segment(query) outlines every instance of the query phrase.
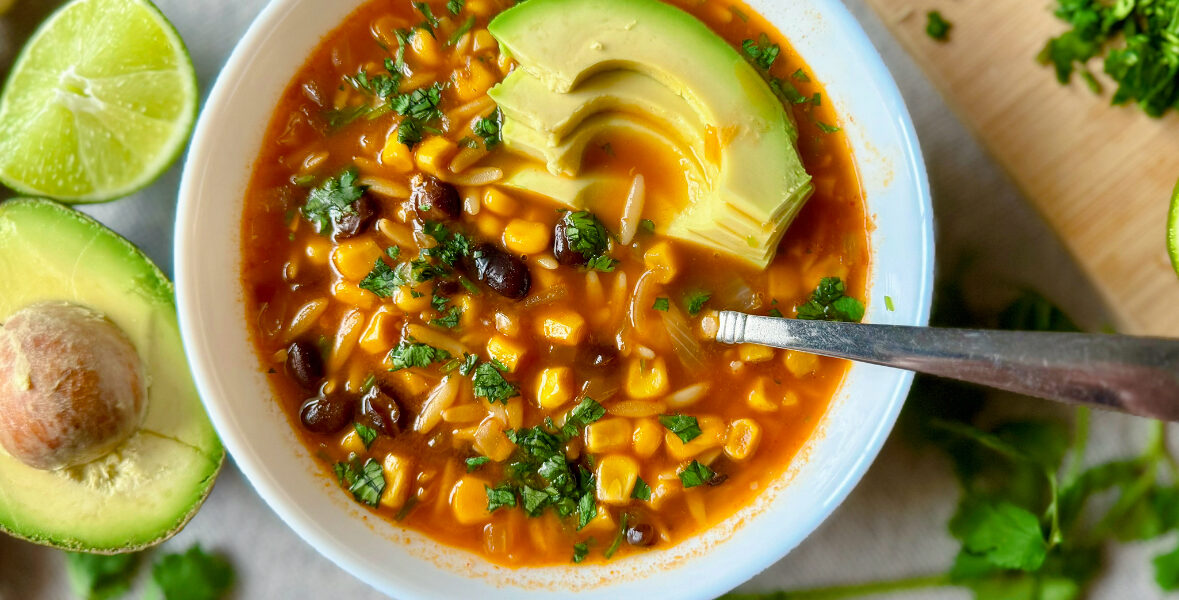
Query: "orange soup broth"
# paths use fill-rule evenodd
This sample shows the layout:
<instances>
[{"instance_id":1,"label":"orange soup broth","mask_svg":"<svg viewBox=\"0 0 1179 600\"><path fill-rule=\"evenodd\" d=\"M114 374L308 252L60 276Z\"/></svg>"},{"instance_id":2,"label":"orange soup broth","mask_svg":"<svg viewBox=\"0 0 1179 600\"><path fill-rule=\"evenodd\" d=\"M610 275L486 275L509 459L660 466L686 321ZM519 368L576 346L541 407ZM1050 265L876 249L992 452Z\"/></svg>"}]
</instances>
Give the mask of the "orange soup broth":
<instances>
[{"instance_id":1,"label":"orange soup broth","mask_svg":"<svg viewBox=\"0 0 1179 600\"><path fill-rule=\"evenodd\" d=\"M406 187L409 175L384 166L380 154L397 121L392 113L357 121L331 132L322 113L356 98L342 80L363 67L375 73L388 55L392 30L421 22L409 1L378 0L363 5L320 43L279 100L254 171L243 210L243 287L254 341L278 402L329 478L332 464L347 459L350 449L340 440L351 428L329 435L312 434L300 426L299 405L312 394L284 374L283 362L293 316L311 300L326 299L327 306L305 333L325 347L328 384L356 394L370 377L393 391L404 415L400 435L379 437L361 456L378 460L392 452L413 464L407 503L370 509L390 521L422 532L445 544L477 553L496 563L518 567L569 563L574 543L595 538L587 562L596 562L617 533L622 514L652 526L659 537L653 548L667 547L720 522L745 505L783 473L815 429L847 372L847 362L777 351L766 361L742 360L742 349L704 341L701 322L730 307L745 286L758 294L761 315L775 308L790 317L823 277L843 277L850 295L863 299L868 267L868 222L851 153L843 133L824 133L816 122L839 123L829 103L790 105L800 131L798 147L816 192L788 230L772 264L763 272L699 246L669 240L679 259L679 276L647 298L668 297L675 313L686 317L682 298L692 290L707 289L713 296L699 317L686 320L703 349L705 366L689 370L681 361L658 312L642 311L635 330L624 324L636 281L644 274L643 253L663 238L660 225L688 192L673 154L648 141L608 135L589 147L584 159L587 172L646 177L649 198L643 216L656 222L656 234L639 234L633 247L615 248L616 272L587 274L564 266L550 271L529 260L533 299L559 287L565 290L557 301L526 308L483 287L450 336L484 359L486 340L497 333L496 311L512 316L499 330L516 331L527 351L514 372L504 375L520 387L520 395L499 406L474 397L467 377L452 408L475 404L482 407L458 410L425 435L408 427L441 376L437 367L390 372L384 354L400 340L396 332L382 352L364 351L347 332L366 329L380 307L389 305L393 332L439 315L427 306L404 313L351 282L346 293L332 291L343 279L334 265L330 238L317 234L298 214L310 188L299 178L321 180L355 164L362 175ZM737 462L712 447L713 469L728 477L722 484L683 489L675 473L684 463L667 455L664 440L652 456L637 456L641 478L654 489L653 501L616 506L598 503L599 516L584 529L548 510L532 519L518 508L493 511L485 522L463 525L453 517L450 499L455 482L464 475L493 486L503 478L503 463L492 461L468 476L464 460L475 455L470 438L481 421L469 416L497 411L510 428L536 426L547 416L559 421L577 401L546 411L536 406L537 381L543 368L575 363L593 345L613 346L618 331L626 331L630 345L647 347L665 362L671 393L701 381L709 384L710 394L677 412L655 398L645 404L627 401L625 391L603 400L608 419L625 419L632 428L671 412L713 417L726 424L752 418L761 429L761 440L752 456ZM792 83L807 97L823 91L816 79L790 75L808 68L774 28L742 4L689 0L675 3L700 19L736 47L764 33L783 49L771 73ZM518 205L505 217L483 206L477 215L463 214L461 228L474 238L498 243L498 233L512 218L541 222L551 231L562 215L548 198L512 193ZM576 311L587 321L588 336L575 347L543 343L535 334L544 316L559 308ZM602 373L575 369L578 386L592 378L597 390L621 388L632 354ZM403 235L412 235L402 200L377 195L380 216L389 219ZM474 31L510 2L467 0L467 9L477 15ZM617 231L622 202L601 201L591 207L610 230ZM751 409L747 398L757 384L775 404L768 410ZM450 67L429 67L407 53L410 68L448 78ZM463 104L452 86L443 92L441 109L446 113ZM521 160L497 149L484 163L509 166ZM382 249L393 244L381 231L370 230L354 240L373 239ZM500 78L496 65L509 64L494 51L480 58ZM482 188L458 186L464 198L481 198ZM614 558L645 550L623 542ZM457 140L464 125L456 123L446 135ZM447 15L444 3L430 2L436 15Z\"/></svg>"}]
</instances>

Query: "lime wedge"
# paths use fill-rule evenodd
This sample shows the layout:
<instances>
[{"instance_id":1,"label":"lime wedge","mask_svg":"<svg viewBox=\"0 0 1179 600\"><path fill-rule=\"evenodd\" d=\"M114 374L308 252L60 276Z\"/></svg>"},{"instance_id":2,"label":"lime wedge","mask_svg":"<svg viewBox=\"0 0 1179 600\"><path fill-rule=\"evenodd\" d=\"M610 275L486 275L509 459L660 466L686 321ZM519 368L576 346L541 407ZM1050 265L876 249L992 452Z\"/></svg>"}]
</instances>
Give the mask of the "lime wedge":
<instances>
[{"instance_id":1,"label":"lime wedge","mask_svg":"<svg viewBox=\"0 0 1179 600\"><path fill-rule=\"evenodd\" d=\"M1179 273L1179 184L1177 184L1172 196L1168 219L1167 236L1167 245L1172 265L1178 275Z\"/></svg>"},{"instance_id":2,"label":"lime wedge","mask_svg":"<svg viewBox=\"0 0 1179 600\"><path fill-rule=\"evenodd\" d=\"M146 186L163 172L182 151L196 114L198 90L193 66L181 39L166 18L147 0L73 0L49 17L31 38L16 61L0 99L0 182L22 194L46 196L73 203L112 200Z\"/></svg>"}]
</instances>

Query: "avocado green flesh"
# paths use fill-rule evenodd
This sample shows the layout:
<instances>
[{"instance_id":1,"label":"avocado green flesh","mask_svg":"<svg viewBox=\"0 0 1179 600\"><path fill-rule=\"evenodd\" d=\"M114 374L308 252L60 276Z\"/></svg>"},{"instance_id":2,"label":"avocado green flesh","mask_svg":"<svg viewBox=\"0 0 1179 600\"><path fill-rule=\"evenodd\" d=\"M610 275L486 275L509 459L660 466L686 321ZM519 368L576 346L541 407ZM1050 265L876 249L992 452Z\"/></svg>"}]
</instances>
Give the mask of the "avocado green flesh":
<instances>
[{"instance_id":1,"label":"avocado green flesh","mask_svg":"<svg viewBox=\"0 0 1179 600\"><path fill-rule=\"evenodd\" d=\"M488 29L521 66L491 93L505 109L504 140L509 148L534 156L539 151L551 171L569 173L569 141L597 115L635 107L658 120L670 121L672 127L697 129L678 133L683 151L699 158L699 192L667 229L669 235L709 246L764 268L772 258L780 238L813 189L794 144L798 132L786 111L760 75L724 40L686 12L656 0L528 0L500 14ZM646 84L639 76L660 84L666 89L659 94L640 93L631 88ZM711 137L719 141L719 156L710 157L698 150ZM610 77L631 82L614 90L594 83ZM688 105L695 117L687 117L680 103Z\"/></svg>"},{"instance_id":2,"label":"avocado green flesh","mask_svg":"<svg viewBox=\"0 0 1179 600\"><path fill-rule=\"evenodd\" d=\"M22 200L0 202L0 282L0 322L26 305L47 300L68 301L97 310L119 326L134 344L149 375L149 405L139 430L109 455L86 465L55 471L42 471L26 466L0 450L0 530L39 543L75 550L98 552L128 551L156 544L180 529L196 511L211 488L225 453L204 411L190 376L179 333L171 284L147 257L127 241L83 214L47 200Z\"/></svg>"},{"instance_id":3,"label":"avocado green flesh","mask_svg":"<svg viewBox=\"0 0 1179 600\"><path fill-rule=\"evenodd\" d=\"M498 186L535 193L549 198L574 210L584 210L590 199L602 193L615 192L625 193L624 182L605 177L586 177L570 178L554 175L545 169L532 167L525 167L509 174L497 184Z\"/></svg>"}]
</instances>

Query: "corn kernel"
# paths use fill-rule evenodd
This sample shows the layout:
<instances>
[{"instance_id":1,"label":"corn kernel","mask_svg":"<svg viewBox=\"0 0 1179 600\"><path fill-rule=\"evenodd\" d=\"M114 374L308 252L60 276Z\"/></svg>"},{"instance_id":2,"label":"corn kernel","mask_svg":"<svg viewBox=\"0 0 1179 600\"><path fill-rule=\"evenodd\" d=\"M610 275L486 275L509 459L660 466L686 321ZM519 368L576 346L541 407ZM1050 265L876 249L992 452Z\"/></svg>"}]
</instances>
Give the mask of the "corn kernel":
<instances>
[{"instance_id":1,"label":"corn kernel","mask_svg":"<svg viewBox=\"0 0 1179 600\"><path fill-rule=\"evenodd\" d=\"M497 334L492 337L487 343L487 349L489 356L493 359L497 360L507 368L509 372L514 372L517 368L527 349L523 344L501 335Z\"/></svg>"},{"instance_id":2,"label":"corn kernel","mask_svg":"<svg viewBox=\"0 0 1179 600\"><path fill-rule=\"evenodd\" d=\"M500 310L495 313L493 317L495 328L497 331L507 336L516 337L520 335L521 329L520 320L513 314Z\"/></svg>"},{"instance_id":3,"label":"corn kernel","mask_svg":"<svg viewBox=\"0 0 1179 600\"><path fill-rule=\"evenodd\" d=\"M625 450L630 445L632 430L629 420L624 418L605 418L585 426L585 441L587 451L594 453L613 452Z\"/></svg>"},{"instance_id":4,"label":"corn kernel","mask_svg":"<svg viewBox=\"0 0 1179 600\"><path fill-rule=\"evenodd\" d=\"M547 410L552 410L561 406L570 401L574 395L572 373L569 367L552 367L543 369L538 377L537 390L537 403L540 408Z\"/></svg>"},{"instance_id":5,"label":"corn kernel","mask_svg":"<svg viewBox=\"0 0 1179 600\"><path fill-rule=\"evenodd\" d=\"M332 284L331 291L332 297L346 304L365 310L370 309L377 300L376 295L369 291L361 288L354 284L343 280L338 280Z\"/></svg>"},{"instance_id":6,"label":"corn kernel","mask_svg":"<svg viewBox=\"0 0 1179 600\"><path fill-rule=\"evenodd\" d=\"M772 359L774 354L773 348L756 344L743 343L738 346L738 350L740 358L743 362L752 363L764 362Z\"/></svg>"},{"instance_id":7,"label":"corn kernel","mask_svg":"<svg viewBox=\"0 0 1179 600\"><path fill-rule=\"evenodd\" d=\"M368 275L382 254L380 247L369 237L362 237L343 241L332 250L331 255L336 270L347 280L358 282Z\"/></svg>"},{"instance_id":8,"label":"corn kernel","mask_svg":"<svg viewBox=\"0 0 1179 600\"><path fill-rule=\"evenodd\" d=\"M647 504L654 510L660 510L664 503L673 497L684 491L681 483L676 476L675 479L660 479L657 483L651 484L651 497Z\"/></svg>"},{"instance_id":9,"label":"corn kernel","mask_svg":"<svg viewBox=\"0 0 1179 600\"><path fill-rule=\"evenodd\" d=\"M498 44L494 37L485 29L480 29L474 33L473 51L477 53L484 50L497 48Z\"/></svg>"},{"instance_id":10,"label":"corn kernel","mask_svg":"<svg viewBox=\"0 0 1179 600\"><path fill-rule=\"evenodd\" d=\"M753 419L741 418L733 421L730 425L724 448L725 455L734 460L745 460L754 453L760 441L761 435L761 428Z\"/></svg>"},{"instance_id":11,"label":"corn kernel","mask_svg":"<svg viewBox=\"0 0 1179 600\"><path fill-rule=\"evenodd\" d=\"M437 176L445 169L450 160L457 151L457 145L452 141L442 136L431 136L420 144L415 154L415 164L421 170ZM414 36L419 37L429 37L427 36Z\"/></svg>"},{"instance_id":12,"label":"corn kernel","mask_svg":"<svg viewBox=\"0 0 1179 600\"><path fill-rule=\"evenodd\" d=\"M480 403L473 402L450 407L446 409L442 412L442 417L445 422L450 423L470 423L481 420L486 414L486 411Z\"/></svg>"},{"instance_id":13,"label":"corn kernel","mask_svg":"<svg viewBox=\"0 0 1179 600\"><path fill-rule=\"evenodd\" d=\"M465 475L456 482L450 493L449 500L456 520L462 525L472 525L489 521L491 516L487 508L488 500L486 492L487 482L481 478L471 475Z\"/></svg>"},{"instance_id":14,"label":"corn kernel","mask_svg":"<svg viewBox=\"0 0 1179 600\"><path fill-rule=\"evenodd\" d=\"M643 260L647 269L654 272L657 281L664 284L670 283L675 277L678 272L678 260L674 250L667 241L659 241L654 244L644 253Z\"/></svg>"},{"instance_id":15,"label":"corn kernel","mask_svg":"<svg viewBox=\"0 0 1179 600\"><path fill-rule=\"evenodd\" d=\"M410 396L419 396L424 393L430 386L428 381L419 374L406 370L400 370L392 373L392 376L406 394Z\"/></svg>"},{"instance_id":16,"label":"corn kernel","mask_svg":"<svg viewBox=\"0 0 1179 600\"><path fill-rule=\"evenodd\" d=\"M751 386L747 396L747 404L755 410L763 412L772 412L777 410L778 406L768 395L766 391L766 382L764 377L758 377Z\"/></svg>"},{"instance_id":17,"label":"corn kernel","mask_svg":"<svg viewBox=\"0 0 1179 600\"><path fill-rule=\"evenodd\" d=\"M329 259L331 253L332 247L331 243L325 238L319 236L315 236L306 243L305 254L311 263L320 266L326 265Z\"/></svg>"},{"instance_id":18,"label":"corn kernel","mask_svg":"<svg viewBox=\"0 0 1179 600\"><path fill-rule=\"evenodd\" d=\"M596 477L597 487L596 495L598 500L603 503L620 505L629 503L632 492L638 476L639 464L632 458L625 455L608 455L598 461Z\"/></svg>"},{"instance_id":19,"label":"corn kernel","mask_svg":"<svg viewBox=\"0 0 1179 600\"><path fill-rule=\"evenodd\" d=\"M394 305L406 313L414 313L423 311L431 307L432 294L427 284L419 284L411 288L409 285L399 287L394 290L393 299Z\"/></svg>"},{"instance_id":20,"label":"corn kernel","mask_svg":"<svg viewBox=\"0 0 1179 600\"><path fill-rule=\"evenodd\" d=\"M517 396L508 399L504 405L504 409L506 414L508 427L515 430L519 430L523 426L524 416L524 401L522 397Z\"/></svg>"},{"instance_id":21,"label":"corn kernel","mask_svg":"<svg viewBox=\"0 0 1179 600\"><path fill-rule=\"evenodd\" d=\"M396 510L401 508L407 500L413 478L411 472L411 463L410 459L393 454L387 454L382 464L382 468L385 481L385 488L381 496L380 502L382 506Z\"/></svg>"},{"instance_id":22,"label":"corn kernel","mask_svg":"<svg viewBox=\"0 0 1179 600\"><path fill-rule=\"evenodd\" d=\"M466 9L478 16L485 17L489 15L491 11L490 3L486 0L468 0L465 5Z\"/></svg>"},{"instance_id":23,"label":"corn kernel","mask_svg":"<svg viewBox=\"0 0 1179 600\"><path fill-rule=\"evenodd\" d=\"M483 206L490 211L502 216L513 216L519 209L519 205L516 199L499 189L494 187L490 187L486 189L483 198Z\"/></svg>"},{"instance_id":24,"label":"corn kernel","mask_svg":"<svg viewBox=\"0 0 1179 600\"><path fill-rule=\"evenodd\" d=\"M364 443L355 429L349 429L348 433L343 436L339 443L342 450L349 453L355 453L359 455L363 454L366 450Z\"/></svg>"},{"instance_id":25,"label":"corn kernel","mask_svg":"<svg viewBox=\"0 0 1179 600\"><path fill-rule=\"evenodd\" d=\"M417 56L422 63L428 65L438 65L441 61L442 57L438 43L433 35L414 35L411 39L410 50L413 55Z\"/></svg>"},{"instance_id":26,"label":"corn kernel","mask_svg":"<svg viewBox=\"0 0 1179 600\"><path fill-rule=\"evenodd\" d=\"M482 212L475 218L475 226L477 231L485 238L495 239L501 236L503 228L502 220L489 212Z\"/></svg>"},{"instance_id":27,"label":"corn kernel","mask_svg":"<svg viewBox=\"0 0 1179 600\"><path fill-rule=\"evenodd\" d=\"M504 432L504 424L494 418L486 418L481 423L475 433L472 445L473 449L480 454L498 462L507 460L515 448L514 444L509 440Z\"/></svg>"},{"instance_id":28,"label":"corn kernel","mask_svg":"<svg viewBox=\"0 0 1179 600\"><path fill-rule=\"evenodd\" d=\"M665 433L664 440L667 452L671 457L677 460L683 460L694 457L708 450L721 447L726 439L726 423L717 417L707 416L698 418L698 424L702 433L685 444L677 434L669 431Z\"/></svg>"},{"instance_id":29,"label":"corn kernel","mask_svg":"<svg viewBox=\"0 0 1179 600\"><path fill-rule=\"evenodd\" d=\"M551 235L550 228L542 223L520 219L511 219L504 229L502 237L503 244L507 249L523 255L535 255L543 252L550 247Z\"/></svg>"},{"instance_id":30,"label":"corn kernel","mask_svg":"<svg viewBox=\"0 0 1179 600\"><path fill-rule=\"evenodd\" d=\"M382 164L388 166L401 173L407 173L413 170L414 164L412 153L410 148L399 140L399 133L396 127L390 131L380 156Z\"/></svg>"},{"instance_id":31,"label":"corn kernel","mask_svg":"<svg viewBox=\"0 0 1179 600\"><path fill-rule=\"evenodd\" d=\"M633 398L653 398L667 393L670 385L665 361L661 356L654 359L648 360L633 358L628 362L625 384L627 394Z\"/></svg>"},{"instance_id":32,"label":"corn kernel","mask_svg":"<svg viewBox=\"0 0 1179 600\"><path fill-rule=\"evenodd\" d=\"M658 449L663 440L665 431L661 424L653 419L646 418L638 420L632 435L633 450L636 455L641 458L648 458L654 454Z\"/></svg>"},{"instance_id":33,"label":"corn kernel","mask_svg":"<svg viewBox=\"0 0 1179 600\"><path fill-rule=\"evenodd\" d=\"M496 81L497 77L480 60L470 60L468 68L458 73L455 78L455 92L461 102L470 102L484 95Z\"/></svg>"},{"instance_id":34,"label":"corn kernel","mask_svg":"<svg viewBox=\"0 0 1179 600\"><path fill-rule=\"evenodd\" d=\"M578 345L584 337L586 330L586 323L584 318L577 312L567 309L559 309L551 312L539 320L538 327L540 335L552 342L563 345L574 346Z\"/></svg>"},{"instance_id":35,"label":"corn kernel","mask_svg":"<svg viewBox=\"0 0 1179 600\"><path fill-rule=\"evenodd\" d=\"M463 294L454 299L454 305L460 309L460 324L465 328L470 328L476 325L479 319L479 302L473 295L467 294Z\"/></svg>"},{"instance_id":36,"label":"corn kernel","mask_svg":"<svg viewBox=\"0 0 1179 600\"><path fill-rule=\"evenodd\" d=\"M803 378L813 374L817 371L819 364L819 357L813 354L797 351L785 351L784 363L787 369L795 378Z\"/></svg>"},{"instance_id":37,"label":"corn kernel","mask_svg":"<svg viewBox=\"0 0 1179 600\"><path fill-rule=\"evenodd\" d=\"M392 312L387 306L382 306L372 315L366 328L362 334L359 344L362 350L370 354L381 354L387 352L394 346L393 333L391 324L394 319Z\"/></svg>"},{"instance_id":38,"label":"corn kernel","mask_svg":"<svg viewBox=\"0 0 1179 600\"><path fill-rule=\"evenodd\" d=\"M619 529L610 511L603 508L597 511L597 515L586 524L585 530L596 532L615 532Z\"/></svg>"}]
</instances>

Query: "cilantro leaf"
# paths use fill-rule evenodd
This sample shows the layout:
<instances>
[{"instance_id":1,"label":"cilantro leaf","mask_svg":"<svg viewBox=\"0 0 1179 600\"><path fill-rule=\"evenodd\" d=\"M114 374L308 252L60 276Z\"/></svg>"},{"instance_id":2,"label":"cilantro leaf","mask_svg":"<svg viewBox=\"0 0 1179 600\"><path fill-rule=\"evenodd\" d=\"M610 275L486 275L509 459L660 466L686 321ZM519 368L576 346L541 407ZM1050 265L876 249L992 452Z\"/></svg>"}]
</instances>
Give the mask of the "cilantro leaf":
<instances>
[{"instance_id":1,"label":"cilantro leaf","mask_svg":"<svg viewBox=\"0 0 1179 600\"><path fill-rule=\"evenodd\" d=\"M660 297L655 299L652 308L659 311L667 312L670 308L669 299L665 297Z\"/></svg>"},{"instance_id":2,"label":"cilantro leaf","mask_svg":"<svg viewBox=\"0 0 1179 600\"><path fill-rule=\"evenodd\" d=\"M474 457L467 458L465 462L467 467L467 472L472 472L476 470L481 466L489 462L491 458L484 456L480 456Z\"/></svg>"},{"instance_id":3,"label":"cilantro leaf","mask_svg":"<svg viewBox=\"0 0 1179 600\"><path fill-rule=\"evenodd\" d=\"M366 187L357 183L358 173L354 166L334 177L328 178L311 191L305 204L301 209L301 213L314 227L318 234L326 234L331 231L333 224L348 215L356 214L354 203L362 197Z\"/></svg>"},{"instance_id":4,"label":"cilantro leaf","mask_svg":"<svg viewBox=\"0 0 1179 600\"><path fill-rule=\"evenodd\" d=\"M942 42L949 40L949 33L953 25L943 17L939 11L935 10L931 10L927 12L927 23L925 29L926 34L932 39Z\"/></svg>"},{"instance_id":5,"label":"cilantro leaf","mask_svg":"<svg viewBox=\"0 0 1179 600\"><path fill-rule=\"evenodd\" d=\"M465 0L448 0L447 5L447 10L453 15L458 15L464 8L465 4Z\"/></svg>"},{"instance_id":6,"label":"cilantro leaf","mask_svg":"<svg viewBox=\"0 0 1179 600\"><path fill-rule=\"evenodd\" d=\"M516 496L510 485L505 482L494 488L485 484L485 489L488 499L488 504L487 508L490 513L504 507L515 507L517 504Z\"/></svg>"},{"instance_id":7,"label":"cilantro leaf","mask_svg":"<svg viewBox=\"0 0 1179 600\"><path fill-rule=\"evenodd\" d=\"M530 516L537 516L544 507L550 500L549 494L542 490L535 489L527 485L521 486L521 498L523 502L523 507L526 513Z\"/></svg>"},{"instance_id":8,"label":"cilantro leaf","mask_svg":"<svg viewBox=\"0 0 1179 600\"><path fill-rule=\"evenodd\" d=\"M586 264L586 269L604 272L613 272L619 261L608 256L602 255L590 258Z\"/></svg>"},{"instance_id":9,"label":"cilantro leaf","mask_svg":"<svg viewBox=\"0 0 1179 600\"><path fill-rule=\"evenodd\" d=\"M695 316L702 310L704 305L710 300L711 294L702 290L696 290L688 293L684 297L684 304L690 316Z\"/></svg>"},{"instance_id":10,"label":"cilantro leaf","mask_svg":"<svg viewBox=\"0 0 1179 600\"><path fill-rule=\"evenodd\" d=\"M952 534L963 542L963 548L972 553L981 556L998 567L1031 571L1039 569L1047 556L1048 546L1044 538L1039 518L1027 510L1007 502L994 503L968 500L960 508L958 513L951 522L950 529Z\"/></svg>"},{"instance_id":11,"label":"cilantro leaf","mask_svg":"<svg viewBox=\"0 0 1179 600\"><path fill-rule=\"evenodd\" d=\"M562 220L567 238L571 249L582 255L587 261L602 255L608 249L609 237L605 227L597 217L588 211L567 212Z\"/></svg>"},{"instance_id":12,"label":"cilantro leaf","mask_svg":"<svg viewBox=\"0 0 1179 600\"><path fill-rule=\"evenodd\" d=\"M588 544L585 542L582 542L574 544L574 551L572 559L572 563L581 563L588 555Z\"/></svg>"},{"instance_id":13,"label":"cilantro leaf","mask_svg":"<svg viewBox=\"0 0 1179 600\"><path fill-rule=\"evenodd\" d=\"M452 329L458 326L461 314L461 310L457 307L450 307L449 311L444 315L431 320L431 324L448 329Z\"/></svg>"},{"instance_id":14,"label":"cilantro leaf","mask_svg":"<svg viewBox=\"0 0 1179 600\"><path fill-rule=\"evenodd\" d=\"M502 140L501 136L502 118L502 113L498 108L490 116L481 118L473 123L472 128L473 132L483 140L485 149L491 150L500 144Z\"/></svg>"},{"instance_id":15,"label":"cilantro leaf","mask_svg":"<svg viewBox=\"0 0 1179 600\"><path fill-rule=\"evenodd\" d=\"M167 554L159 558L152 567L152 579L159 593L169 600L217 600L223 597L233 584L234 578L233 568L225 558L217 554L206 553L199 545L195 545L182 554Z\"/></svg>"},{"instance_id":16,"label":"cilantro leaf","mask_svg":"<svg viewBox=\"0 0 1179 600\"><path fill-rule=\"evenodd\" d=\"M424 368L435 362L441 362L451 357L447 351L423 344L414 342L409 339L402 339L398 346L391 350L387 359L392 365L391 371L415 367Z\"/></svg>"},{"instance_id":17,"label":"cilantro leaf","mask_svg":"<svg viewBox=\"0 0 1179 600\"><path fill-rule=\"evenodd\" d=\"M693 416L681 415L660 415L659 422L667 429L678 436L682 442L687 443L702 434L697 418Z\"/></svg>"},{"instance_id":18,"label":"cilantro leaf","mask_svg":"<svg viewBox=\"0 0 1179 600\"><path fill-rule=\"evenodd\" d=\"M359 282L359 287L372 292L378 296L384 298L392 296L396 289L408 283L404 278L399 270L388 265L381 258L377 258L372 270Z\"/></svg>"},{"instance_id":19,"label":"cilantro leaf","mask_svg":"<svg viewBox=\"0 0 1179 600\"><path fill-rule=\"evenodd\" d=\"M426 29L431 35L434 35L434 31L438 26L440 22L438 18L433 13L429 5L424 2L412 2L413 6L424 16L425 20L419 27Z\"/></svg>"},{"instance_id":20,"label":"cilantro leaf","mask_svg":"<svg viewBox=\"0 0 1179 600\"><path fill-rule=\"evenodd\" d=\"M579 436L584 427L600 419L605 415L606 411L601 405L591 398L587 396L573 409L569 412L562 428L562 434L569 439Z\"/></svg>"},{"instance_id":21,"label":"cilantro leaf","mask_svg":"<svg viewBox=\"0 0 1179 600\"><path fill-rule=\"evenodd\" d=\"M854 322L860 322L864 315L864 306L859 300L845 295L846 287L843 281L837 277L828 277L822 279L816 288L811 294L807 303L796 307L797 319Z\"/></svg>"},{"instance_id":22,"label":"cilantro leaf","mask_svg":"<svg viewBox=\"0 0 1179 600\"><path fill-rule=\"evenodd\" d=\"M1156 556L1152 562L1155 573L1155 579L1160 588L1166 591L1174 591L1179 589L1179 547L1170 552Z\"/></svg>"},{"instance_id":23,"label":"cilantro leaf","mask_svg":"<svg viewBox=\"0 0 1179 600\"><path fill-rule=\"evenodd\" d=\"M352 454L347 462L336 463L333 467L335 474L353 495L356 500L370 506L377 506L386 484L380 464L371 458L367 459L363 464L358 466L359 458Z\"/></svg>"},{"instance_id":24,"label":"cilantro leaf","mask_svg":"<svg viewBox=\"0 0 1179 600\"><path fill-rule=\"evenodd\" d=\"M639 225L639 231L646 234L653 234L655 231L655 224L653 220L649 219L641 219Z\"/></svg>"},{"instance_id":25,"label":"cilantro leaf","mask_svg":"<svg viewBox=\"0 0 1179 600\"><path fill-rule=\"evenodd\" d=\"M640 477L638 477L632 492L631 498L643 501L650 501L652 491L649 485Z\"/></svg>"},{"instance_id":26,"label":"cilantro leaf","mask_svg":"<svg viewBox=\"0 0 1179 600\"><path fill-rule=\"evenodd\" d=\"M378 436L377 430L359 423L354 423L354 428L358 436L362 442L367 451Z\"/></svg>"},{"instance_id":27,"label":"cilantro leaf","mask_svg":"<svg viewBox=\"0 0 1179 600\"><path fill-rule=\"evenodd\" d=\"M780 53L780 47L776 44L772 44L766 35L762 34L757 42L751 39L747 39L743 41L741 46L745 55L755 66L764 71L768 71L773 65Z\"/></svg>"},{"instance_id":28,"label":"cilantro leaf","mask_svg":"<svg viewBox=\"0 0 1179 600\"><path fill-rule=\"evenodd\" d=\"M84 600L111 600L124 596L129 590L140 561L140 554L136 553L109 555L102 555L83 553L65 552L66 575L74 595Z\"/></svg>"},{"instance_id":29,"label":"cilantro leaf","mask_svg":"<svg viewBox=\"0 0 1179 600\"><path fill-rule=\"evenodd\" d=\"M508 399L519 395L519 390L515 385L509 382L502 376L501 371L507 370L497 361L480 364L474 371L474 393L476 397L486 398L490 403L501 402L506 405Z\"/></svg>"},{"instance_id":30,"label":"cilantro leaf","mask_svg":"<svg viewBox=\"0 0 1179 600\"><path fill-rule=\"evenodd\" d=\"M625 512L621 517L619 529L614 539L611 544L604 553L604 557L608 559L612 557L619 547L625 537L627 529L629 516Z\"/></svg>"},{"instance_id":31,"label":"cilantro leaf","mask_svg":"<svg viewBox=\"0 0 1179 600\"><path fill-rule=\"evenodd\" d=\"M710 468L694 459L690 464L679 472L678 475L684 488L690 488L702 485L712 480L715 474Z\"/></svg>"},{"instance_id":32,"label":"cilantro leaf","mask_svg":"<svg viewBox=\"0 0 1179 600\"><path fill-rule=\"evenodd\" d=\"M475 369L478 363L478 356L473 354L466 354L462 363L458 368L460 374L464 376L470 375Z\"/></svg>"}]
</instances>

